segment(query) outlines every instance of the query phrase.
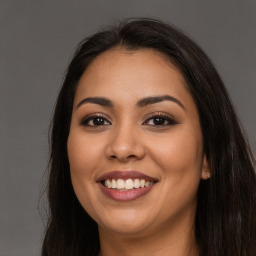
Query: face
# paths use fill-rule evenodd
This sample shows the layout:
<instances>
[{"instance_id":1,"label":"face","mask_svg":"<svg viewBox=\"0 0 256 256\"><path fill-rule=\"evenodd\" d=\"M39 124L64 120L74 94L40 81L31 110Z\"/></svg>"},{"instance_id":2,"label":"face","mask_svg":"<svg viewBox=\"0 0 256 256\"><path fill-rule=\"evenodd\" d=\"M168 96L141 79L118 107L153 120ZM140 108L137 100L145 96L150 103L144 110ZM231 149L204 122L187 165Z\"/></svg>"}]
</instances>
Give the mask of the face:
<instances>
[{"instance_id":1,"label":"face","mask_svg":"<svg viewBox=\"0 0 256 256\"><path fill-rule=\"evenodd\" d=\"M207 163L203 150L203 140L199 120L198 112L181 73L165 56L153 50L146 50L127 51L123 49L112 49L98 56L85 71L79 82L75 97L67 148L70 165L72 183L78 199L83 207L98 224L99 228L113 232L125 234L132 234L156 232L161 229L175 225L181 226L190 221L194 221L197 189L201 178L206 178L208 171Z\"/></svg>"}]
</instances>

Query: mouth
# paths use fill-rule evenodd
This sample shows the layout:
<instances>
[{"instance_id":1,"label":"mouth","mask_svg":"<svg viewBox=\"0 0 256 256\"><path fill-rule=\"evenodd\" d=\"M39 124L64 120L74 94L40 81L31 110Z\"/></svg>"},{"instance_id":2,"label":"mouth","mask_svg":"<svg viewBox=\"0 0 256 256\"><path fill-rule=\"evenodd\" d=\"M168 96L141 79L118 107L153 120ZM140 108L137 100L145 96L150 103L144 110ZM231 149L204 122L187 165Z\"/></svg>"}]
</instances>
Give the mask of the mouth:
<instances>
[{"instance_id":1,"label":"mouth","mask_svg":"<svg viewBox=\"0 0 256 256\"><path fill-rule=\"evenodd\" d=\"M105 174L99 178L98 183L101 189L106 195L115 200L120 201L125 201L134 200L148 193L153 187L157 183L157 179L138 172L132 171L121 172L119 171L110 172Z\"/></svg>"}]
</instances>

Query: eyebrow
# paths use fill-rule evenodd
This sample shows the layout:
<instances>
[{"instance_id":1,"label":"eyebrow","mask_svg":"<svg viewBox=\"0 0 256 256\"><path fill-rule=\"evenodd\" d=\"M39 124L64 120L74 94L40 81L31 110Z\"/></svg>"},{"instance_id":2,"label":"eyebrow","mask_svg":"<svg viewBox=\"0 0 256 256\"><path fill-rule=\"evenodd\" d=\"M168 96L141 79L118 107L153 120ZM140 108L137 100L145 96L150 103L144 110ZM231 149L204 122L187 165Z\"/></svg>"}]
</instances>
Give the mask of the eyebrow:
<instances>
[{"instance_id":1,"label":"eyebrow","mask_svg":"<svg viewBox=\"0 0 256 256\"><path fill-rule=\"evenodd\" d=\"M185 108L181 101L180 101L174 97L169 95L163 95L161 96L153 96L144 98L140 100L137 104L139 107L143 107L148 105L158 103L164 101L171 101L177 104L184 109L185 109Z\"/></svg>"},{"instance_id":2,"label":"eyebrow","mask_svg":"<svg viewBox=\"0 0 256 256\"><path fill-rule=\"evenodd\" d=\"M76 108L78 108L82 105L86 103L92 103L100 105L106 107L112 107L114 106L112 102L108 99L103 97L89 97L84 99L79 102Z\"/></svg>"},{"instance_id":3,"label":"eyebrow","mask_svg":"<svg viewBox=\"0 0 256 256\"><path fill-rule=\"evenodd\" d=\"M184 109L186 109L185 108L181 101L180 101L174 97L169 95L163 95L161 96L152 96L144 98L138 101L136 105L139 107L145 107L145 106L157 103L164 101L171 101L177 104ZM114 105L112 101L104 97L87 97L89 98L85 98L78 103L76 107L77 108L84 104L89 103L97 104L106 107L113 107Z\"/></svg>"}]
</instances>

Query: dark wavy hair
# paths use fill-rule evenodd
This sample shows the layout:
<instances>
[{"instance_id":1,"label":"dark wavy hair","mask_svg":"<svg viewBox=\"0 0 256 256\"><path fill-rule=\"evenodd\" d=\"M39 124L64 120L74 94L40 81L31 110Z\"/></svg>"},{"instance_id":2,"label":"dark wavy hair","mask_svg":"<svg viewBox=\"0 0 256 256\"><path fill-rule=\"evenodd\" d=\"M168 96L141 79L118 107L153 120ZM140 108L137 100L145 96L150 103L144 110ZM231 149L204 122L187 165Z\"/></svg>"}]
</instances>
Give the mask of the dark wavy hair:
<instances>
[{"instance_id":1,"label":"dark wavy hair","mask_svg":"<svg viewBox=\"0 0 256 256\"><path fill-rule=\"evenodd\" d=\"M116 26L108 28L91 36L82 41L68 67L63 85L59 93L51 126L51 147L49 167L48 195L49 205L49 216L42 248L42 256L87 256L97 255L100 246L97 225L94 221L81 206L74 192L71 182L69 163L67 153L67 140L69 133L74 97L79 79L93 60L102 53L114 47L121 47L128 50L137 50L145 48L153 49L162 53L181 71L186 81L188 89L196 104L199 114L204 143L204 149L211 169L211 178L206 181L201 180L198 191L197 209L195 223L195 233L201 256L255 256L256 192L255 160L242 130L228 94L219 75L205 53L200 49L198 45L177 29L158 20L143 18L125 20Z\"/></svg>"}]
</instances>

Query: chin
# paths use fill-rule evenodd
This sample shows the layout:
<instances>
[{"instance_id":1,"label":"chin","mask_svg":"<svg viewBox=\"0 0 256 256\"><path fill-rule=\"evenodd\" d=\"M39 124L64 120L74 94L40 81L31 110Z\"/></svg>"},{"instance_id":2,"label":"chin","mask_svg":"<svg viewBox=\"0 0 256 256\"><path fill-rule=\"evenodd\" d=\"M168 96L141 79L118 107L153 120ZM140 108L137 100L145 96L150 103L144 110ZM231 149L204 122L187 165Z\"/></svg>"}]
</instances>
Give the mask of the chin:
<instances>
[{"instance_id":1,"label":"chin","mask_svg":"<svg viewBox=\"0 0 256 256\"><path fill-rule=\"evenodd\" d=\"M144 217L146 216L132 211L124 213L120 213L116 215L109 215L109 218L100 220L101 221L95 221L98 223L99 229L102 228L107 230L110 232L126 235L132 234L136 234L140 233L149 228L154 221Z\"/></svg>"}]
</instances>

